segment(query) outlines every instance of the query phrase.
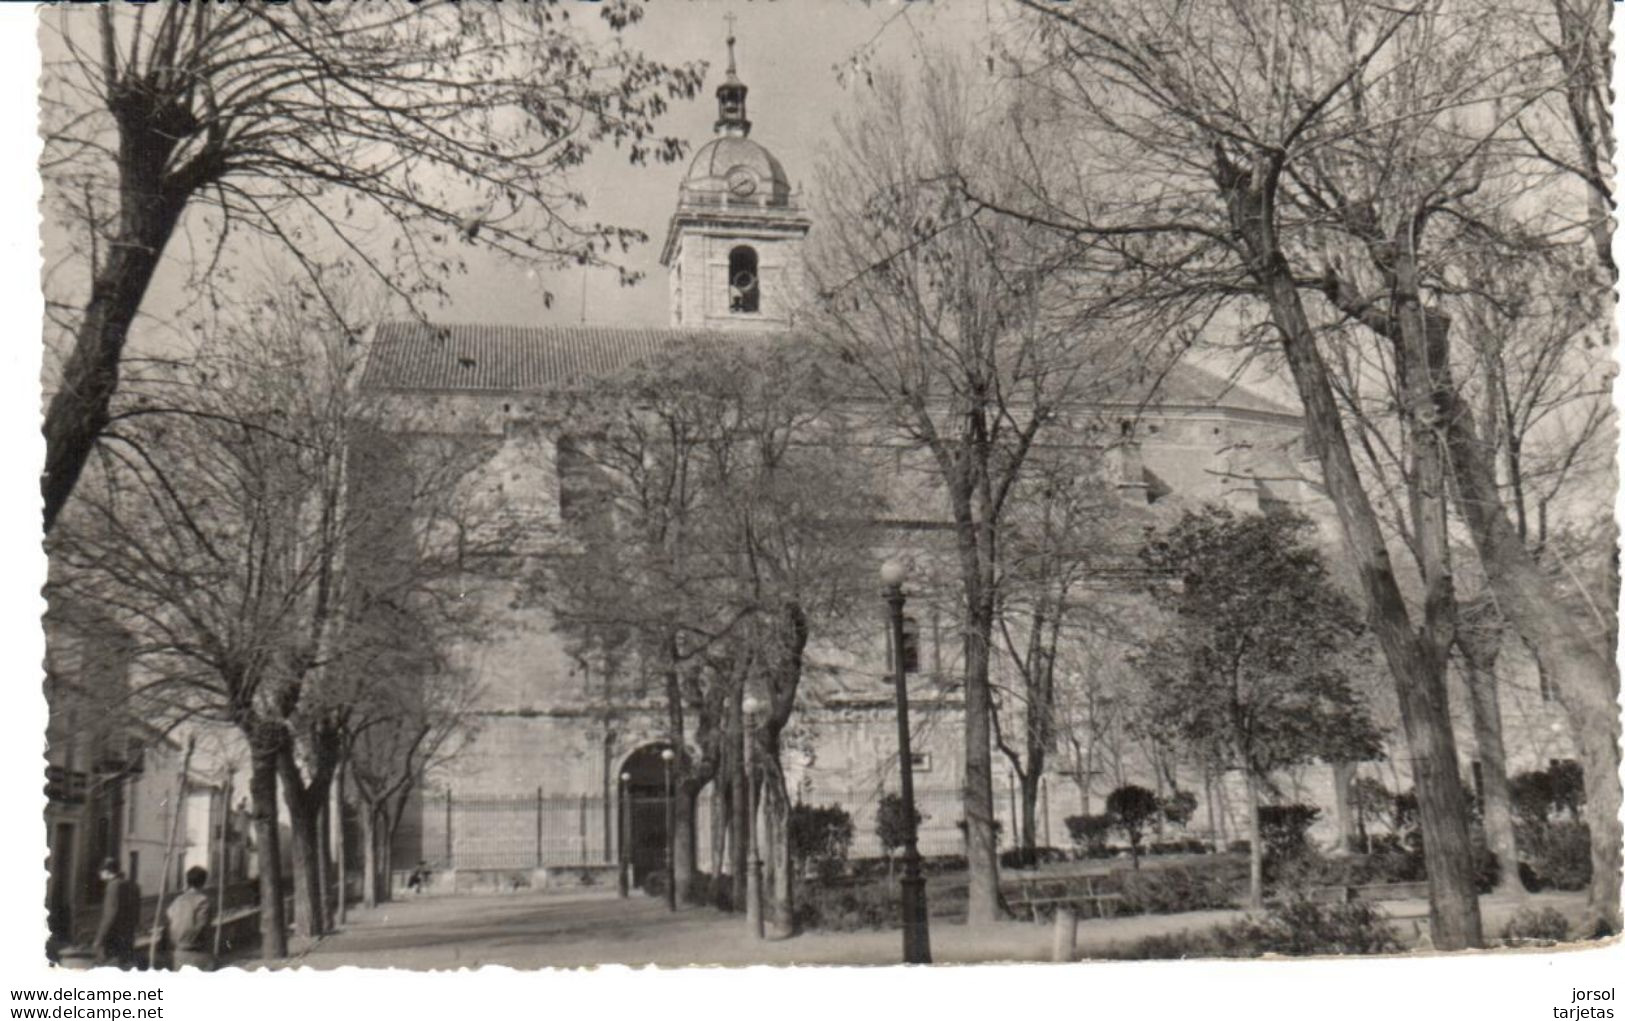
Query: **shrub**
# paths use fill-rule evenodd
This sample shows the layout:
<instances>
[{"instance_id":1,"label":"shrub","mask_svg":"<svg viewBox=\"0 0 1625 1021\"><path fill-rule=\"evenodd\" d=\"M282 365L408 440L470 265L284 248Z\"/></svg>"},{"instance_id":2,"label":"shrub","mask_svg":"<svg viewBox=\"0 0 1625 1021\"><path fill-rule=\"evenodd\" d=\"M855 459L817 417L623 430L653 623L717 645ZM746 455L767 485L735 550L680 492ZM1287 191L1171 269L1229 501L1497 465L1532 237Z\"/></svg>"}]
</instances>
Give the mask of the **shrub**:
<instances>
[{"instance_id":1,"label":"shrub","mask_svg":"<svg viewBox=\"0 0 1625 1021\"><path fill-rule=\"evenodd\" d=\"M1259 826L1266 862L1276 864L1302 857L1309 852L1308 831L1320 814L1318 807L1302 804L1263 806L1259 807Z\"/></svg>"},{"instance_id":2,"label":"shrub","mask_svg":"<svg viewBox=\"0 0 1625 1021\"><path fill-rule=\"evenodd\" d=\"M1142 835L1145 827L1161 810L1155 794L1147 789L1130 783L1113 790L1107 797L1106 812L1112 826L1127 838L1137 867Z\"/></svg>"},{"instance_id":3,"label":"shrub","mask_svg":"<svg viewBox=\"0 0 1625 1021\"><path fill-rule=\"evenodd\" d=\"M1251 847L1251 842L1246 839L1238 839L1230 842L1228 846L1229 853L1249 854Z\"/></svg>"},{"instance_id":4,"label":"shrub","mask_svg":"<svg viewBox=\"0 0 1625 1021\"><path fill-rule=\"evenodd\" d=\"M1000 853L999 862L1001 868L1014 870L1035 868L1043 864L1063 862L1068 860L1066 853L1054 847L1036 847L1031 849L1025 848L1015 848Z\"/></svg>"},{"instance_id":5,"label":"shrub","mask_svg":"<svg viewBox=\"0 0 1625 1021\"><path fill-rule=\"evenodd\" d=\"M1569 935L1569 922L1560 912L1549 906L1537 910L1531 907L1520 908L1512 917L1502 931L1502 938L1509 944L1525 944L1548 945L1565 940Z\"/></svg>"},{"instance_id":6,"label":"shrub","mask_svg":"<svg viewBox=\"0 0 1625 1021\"><path fill-rule=\"evenodd\" d=\"M1066 817L1064 821L1072 843L1087 857L1103 857L1112 822L1107 815L1100 815L1076 815Z\"/></svg>"},{"instance_id":7,"label":"shrub","mask_svg":"<svg viewBox=\"0 0 1625 1021\"><path fill-rule=\"evenodd\" d=\"M1546 773L1550 776L1553 805L1554 809L1567 812L1572 819L1578 819L1585 803L1585 793L1582 767L1574 760L1566 759L1552 763Z\"/></svg>"},{"instance_id":8,"label":"shrub","mask_svg":"<svg viewBox=\"0 0 1625 1021\"><path fill-rule=\"evenodd\" d=\"M901 795L888 793L880 799L877 807L876 824L876 835L883 850L888 858L904 845L910 830ZM916 807L912 814L912 831L916 833L923 818Z\"/></svg>"},{"instance_id":9,"label":"shrub","mask_svg":"<svg viewBox=\"0 0 1625 1021\"><path fill-rule=\"evenodd\" d=\"M1247 918L1202 932L1191 932L1149 937L1110 952L1107 956L1133 960L1197 957L1255 957L1267 954L1299 956L1319 954L1363 954L1396 952L1402 948L1385 918L1368 903L1320 905L1304 900L1294 900L1281 905L1260 918Z\"/></svg>"},{"instance_id":10,"label":"shrub","mask_svg":"<svg viewBox=\"0 0 1625 1021\"><path fill-rule=\"evenodd\" d=\"M1193 792L1182 790L1176 790L1160 801L1161 812L1166 822L1183 829L1194 815L1197 805L1197 800Z\"/></svg>"},{"instance_id":11,"label":"shrub","mask_svg":"<svg viewBox=\"0 0 1625 1021\"><path fill-rule=\"evenodd\" d=\"M1269 953L1296 956L1323 954L1369 954L1395 952L1403 949L1386 919L1373 905L1364 902L1320 904L1304 899L1292 899L1278 906L1261 918L1246 918L1214 930L1215 941L1221 953L1230 956L1256 956Z\"/></svg>"},{"instance_id":12,"label":"shrub","mask_svg":"<svg viewBox=\"0 0 1625 1021\"><path fill-rule=\"evenodd\" d=\"M1586 888L1591 879L1591 852L1588 826L1584 822L1560 821L1542 824L1522 824L1515 827L1518 846L1525 856L1540 889L1578 890Z\"/></svg>"},{"instance_id":13,"label":"shrub","mask_svg":"<svg viewBox=\"0 0 1625 1021\"><path fill-rule=\"evenodd\" d=\"M1154 842L1147 846L1149 853L1153 855L1198 854L1207 853L1209 847L1204 841L1194 838Z\"/></svg>"},{"instance_id":14,"label":"shrub","mask_svg":"<svg viewBox=\"0 0 1625 1021\"><path fill-rule=\"evenodd\" d=\"M1141 914L1169 914L1203 910L1215 910L1235 907L1238 902L1236 885L1230 878L1213 869L1174 865L1169 867L1133 872L1121 876L1118 886L1123 898L1121 906L1124 913Z\"/></svg>"},{"instance_id":15,"label":"shrub","mask_svg":"<svg viewBox=\"0 0 1625 1021\"><path fill-rule=\"evenodd\" d=\"M831 886L808 884L799 891L795 907L797 929L845 932L898 927L901 918L900 894L894 883L879 882L854 885Z\"/></svg>"},{"instance_id":16,"label":"shrub","mask_svg":"<svg viewBox=\"0 0 1625 1021\"><path fill-rule=\"evenodd\" d=\"M809 866L815 875L826 880L842 874L854 831L851 816L838 805L812 806L798 803L792 807L789 818L788 831L791 857L798 872L806 872Z\"/></svg>"},{"instance_id":17,"label":"shrub","mask_svg":"<svg viewBox=\"0 0 1625 1021\"><path fill-rule=\"evenodd\" d=\"M1551 764L1549 769L1519 773L1509 779L1509 792L1515 817L1526 825L1551 821L1556 814L1565 813L1572 819L1577 820L1585 802L1583 775L1579 764L1571 760L1560 760Z\"/></svg>"}]
</instances>

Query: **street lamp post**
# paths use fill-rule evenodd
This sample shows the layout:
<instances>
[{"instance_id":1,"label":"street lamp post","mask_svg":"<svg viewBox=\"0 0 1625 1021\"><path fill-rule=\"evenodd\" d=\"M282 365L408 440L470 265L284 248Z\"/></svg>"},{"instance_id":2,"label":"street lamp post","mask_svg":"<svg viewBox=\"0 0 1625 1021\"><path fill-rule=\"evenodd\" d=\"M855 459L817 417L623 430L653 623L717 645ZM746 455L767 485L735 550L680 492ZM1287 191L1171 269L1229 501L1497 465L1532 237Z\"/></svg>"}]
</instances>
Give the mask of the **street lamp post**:
<instances>
[{"instance_id":1,"label":"street lamp post","mask_svg":"<svg viewBox=\"0 0 1625 1021\"><path fill-rule=\"evenodd\" d=\"M904 828L903 869L901 888L903 935L903 960L905 964L930 964L931 960L925 887L917 844L916 817L912 778L912 762L904 652L904 595L902 586L908 575L906 564L891 558L882 565L880 573L889 610L898 724L900 779Z\"/></svg>"},{"instance_id":2,"label":"street lamp post","mask_svg":"<svg viewBox=\"0 0 1625 1021\"><path fill-rule=\"evenodd\" d=\"M759 701L752 696L747 696L742 703L744 728L745 800L747 815L747 854L749 859L746 880L746 925L757 940L765 939L765 925L763 905L763 870L756 815L758 806L752 764L752 741L755 718L761 707Z\"/></svg>"},{"instance_id":3,"label":"street lamp post","mask_svg":"<svg viewBox=\"0 0 1625 1021\"><path fill-rule=\"evenodd\" d=\"M664 767L666 802L666 852L665 856L666 886L666 898L669 911L675 912L677 908L675 884L675 803L673 789L672 766L676 754L670 747L662 751L660 756Z\"/></svg>"},{"instance_id":4,"label":"street lamp post","mask_svg":"<svg viewBox=\"0 0 1625 1021\"><path fill-rule=\"evenodd\" d=\"M629 800L629 782L631 777L629 772L622 772L619 777L620 784L621 828L619 846L619 870L618 891L621 898L629 897L631 883L630 870L631 808Z\"/></svg>"}]
</instances>

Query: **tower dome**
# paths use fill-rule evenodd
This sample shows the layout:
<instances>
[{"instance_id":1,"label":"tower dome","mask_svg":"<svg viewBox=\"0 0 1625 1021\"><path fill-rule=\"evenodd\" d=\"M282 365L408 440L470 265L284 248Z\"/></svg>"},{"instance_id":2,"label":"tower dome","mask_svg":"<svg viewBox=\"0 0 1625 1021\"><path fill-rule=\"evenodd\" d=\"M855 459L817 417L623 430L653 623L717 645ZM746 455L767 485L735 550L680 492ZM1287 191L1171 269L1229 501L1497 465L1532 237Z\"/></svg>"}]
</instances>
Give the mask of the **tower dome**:
<instances>
[{"instance_id":1,"label":"tower dome","mask_svg":"<svg viewBox=\"0 0 1625 1021\"><path fill-rule=\"evenodd\" d=\"M789 206L792 187L783 166L762 144L741 135L724 135L710 141L697 152L680 187L680 204Z\"/></svg>"},{"instance_id":2,"label":"tower dome","mask_svg":"<svg viewBox=\"0 0 1625 1021\"><path fill-rule=\"evenodd\" d=\"M679 187L677 207L671 219L660 262L669 269L672 323L707 328L759 330L769 323L778 328L788 325L802 273L800 247L811 225L796 204L785 168L764 146L750 138L751 123L746 116L747 87L739 77L734 60L735 39L729 31L727 75L717 89L718 111L714 138L698 149Z\"/></svg>"},{"instance_id":3,"label":"tower dome","mask_svg":"<svg viewBox=\"0 0 1625 1021\"><path fill-rule=\"evenodd\" d=\"M718 116L714 128L718 136L698 150L680 187L679 205L789 206L791 192L790 183L782 165L765 147L749 138L751 124L746 111L748 88L738 75L734 53L735 39L731 32L727 39L728 64L724 80L717 88Z\"/></svg>"}]
</instances>

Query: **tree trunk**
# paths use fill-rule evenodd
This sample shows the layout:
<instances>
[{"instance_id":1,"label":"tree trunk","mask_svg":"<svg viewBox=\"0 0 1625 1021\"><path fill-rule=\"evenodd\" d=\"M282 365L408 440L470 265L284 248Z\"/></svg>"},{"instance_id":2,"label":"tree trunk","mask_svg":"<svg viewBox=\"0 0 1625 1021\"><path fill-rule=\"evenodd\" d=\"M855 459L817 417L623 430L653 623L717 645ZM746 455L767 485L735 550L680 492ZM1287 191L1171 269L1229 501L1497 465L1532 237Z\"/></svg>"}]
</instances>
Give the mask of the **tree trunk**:
<instances>
[{"instance_id":1,"label":"tree trunk","mask_svg":"<svg viewBox=\"0 0 1625 1021\"><path fill-rule=\"evenodd\" d=\"M790 803L781 773L776 770L767 770L762 777L759 812L764 868L763 882L768 901L764 911L767 934L771 939L784 939L795 935L794 906L795 881L788 837Z\"/></svg>"},{"instance_id":2,"label":"tree trunk","mask_svg":"<svg viewBox=\"0 0 1625 1021\"><path fill-rule=\"evenodd\" d=\"M693 903L697 866L696 859L695 820L698 789L691 780L682 780L675 783L674 823L672 836L673 846L673 868L677 903L682 904Z\"/></svg>"},{"instance_id":3,"label":"tree trunk","mask_svg":"<svg viewBox=\"0 0 1625 1021\"><path fill-rule=\"evenodd\" d=\"M1019 776L1020 789L1021 829L1021 847L1029 854L1029 862L1036 862L1034 854L1038 846L1038 827L1037 823L1039 792L1041 776L1036 770L1030 768Z\"/></svg>"},{"instance_id":4,"label":"tree trunk","mask_svg":"<svg viewBox=\"0 0 1625 1021\"><path fill-rule=\"evenodd\" d=\"M1339 839L1339 851L1355 851L1358 841L1358 828L1353 807L1352 788L1356 767L1354 762L1338 761L1331 764L1335 810Z\"/></svg>"},{"instance_id":5,"label":"tree trunk","mask_svg":"<svg viewBox=\"0 0 1625 1021\"><path fill-rule=\"evenodd\" d=\"M719 776L712 786L711 841L712 906L724 910L736 910L743 902L732 896L731 885L724 881L724 862L731 849L728 845L728 835L731 829L730 790L727 776Z\"/></svg>"},{"instance_id":6,"label":"tree trunk","mask_svg":"<svg viewBox=\"0 0 1625 1021\"><path fill-rule=\"evenodd\" d=\"M973 609L965 639L964 713L965 743L963 805L966 827L966 853L969 876L967 924L973 926L991 923L998 919L998 865L992 773L992 706L989 682L989 641L991 634L991 614L979 596L972 599Z\"/></svg>"},{"instance_id":7,"label":"tree trunk","mask_svg":"<svg viewBox=\"0 0 1625 1021\"><path fill-rule=\"evenodd\" d=\"M333 859L330 853L332 836L330 808L331 798L324 798L316 814L315 826L317 841L316 871L317 875L317 890L321 905L321 923L323 931L330 931L335 917L334 894L335 869Z\"/></svg>"},{"instance_id":8,"label":"tree trunk","mask_svg":"<svg viewBox=\"0 0 1625 1021\"><path fill-rule=\"evenodd\" d=\"M1464 401L1454 401L1444 416L1453 464L1456 505L1471 534L1500 611L1530 649L1553 686L1571 724L1586 785L1586 820L1591 830L1592 877L1587 896L1592 928L1621 932L1621 843L1625 836L1619 817L1622 794L1619 772L1620 758L1619 677L1613 665L1587 635L1549 576L1542 571L1511 524L1476 436L1470 409Z\"/></svg>"},{"instance_id":9,"label":"tree trunk","mask_svg":"<svg viewBox=\"0 0 1625 1021\"><path fill-rule=\"evenodd\" d=\"M95 268L88 300L58 386L50 398L43 430L47 446L45 471L41 483L44 506L44 529L49 532L71 493L101 433L110 420L109 406L118 385L122 356L128 332L190 194L190 185L206 183L202 176L178 187L173 171L166 173L166 164L185 131L182 124L187 115L172 97L146 83L125 79L113 84L107 100L118 128L118 234L107 245L105 263Z\"/></svg>"},{"instance_id":10,"label":"tree trunk","mask_svg":"<svg viewBox=\"0 0 1625 1021\"><path fill-rule=\"evenodd\" d=\"M379 867L378 881L379 885L378 900L382 902L393 901L393 854L394 850L393 843L394 827L392 823L387 829L382 829L378 834L379 841L377 852Z\"/></svg>"},{"instance_id":11,"label":"tree trunk","mask_svg":"<svg viewBox=\"0 0 1625 1021\"><path fill-rule=\"evenodd\" d=\"M347 897L348 871L346 832L344 821L343 779L342 768L338 779L332 786L332 797L330 803L330 816L332 828L334 852L332 856L335 868L335 884L336 894L333 921L335 927L347 923L348 905Z\"/></svg>"},{"instance_id":12,"label":"tree trunk","mask_svg":"<svg viewBox=\"0 0 1625 1021\"><path fill-rule=\"evenodd\" d=\"M1249 844L1249 881L1247 905L1249 909L1258 910L1263 907L1263 843L1261 833L1258 781L1250 770L1245 770L1247 801Z\"/></svg>"},{"instance_id":13,"label":"tree trunk","mask_svg":"<svg viewBox=\"0 0 1625 1021\"><path fill-rule=\"evenodd\" d=\"M315 937L324 934L321 890L319 884L319 862L320 852L317 831L317 818L319 812L305 803L305 799L290 798L288 786L283 784L284 798L289 810L293 873L294 921L296 931L302 936Z\"/></svg>"},{"instance_id":14,"label":"tree trunk","mask_svg":"<svg viewBox=\"0 0 1625 1021\"><path fill-rule=\"evenodd\" d=\"M1444 660L1414 630L1387 550L1385 538L1354 463L1334 393L1294 278L1274 235L1273 176L1263 155L1256 166L1235 166L1220 156L1214 170L1235 231L1249 248L1249 271L1261 286L1304 409L1309 443L1320 461L1327 491L1338 514L1342 533L1366 596L1370 622L1394 678L1420 808L1430 889L1430 927L1434 947L1443 950L1482 946L1482 929L1472 871L1471 845L1444 680Z\"/></svg>"},{"instance_id":15,"label":"tree trunk","mask_svg":"<svg viewBox=\"0 0 1625 1021\"><path fill-rule=\"evenodd\" d=\"M743 742L749 739L741 725L740 738L731 763L731 796L729 800L730 844L730 862L732 886L736 910L744 911L747 903L750 842L750 817L751 795L743 751Z\"/></svg>"},{"instance_id":16,"label":"tree trunk","mask_svg":"<svg viewBox=\"0 0 1625 1021\"><path fill-rule=\"evenodd\" d=\"M379 834L375 819L375 811L373 806L363 802L358 815L361 828L361 838L363 858L363 906L367 908L375 908L379 901L378 893L379 883L379 865L378 842Z\"/></svg>"},{"instance_id":17,"label":"tree trunk","mask_svg":"<svg viewBox=\"0 0 1625 1021\"><path fill-rule=\"evenodd\" d=\"M281 854L276 797L277 777L275 745L263 741L251 745L250 780L250 800L258 854L262 956L268 961L287 956L286 922L284 912L284 885L281 870Z\"/></svg>"},{"instance_id":18,"label":"tree trunk","mask_svg":"<svg viewBox=\"0 0 1625 1021\"><path fill-rule=\"evenodd\" d=\"M1480 807L1487 846L1498 862L1497 880L1493 892L1499 894L1526 893L1519 871L1519 860L1515 841L1496 677L1492 669L1483 669L1470 655L1464 655L1467 691L1481 779Z\"/></svg>"}]
</instances>

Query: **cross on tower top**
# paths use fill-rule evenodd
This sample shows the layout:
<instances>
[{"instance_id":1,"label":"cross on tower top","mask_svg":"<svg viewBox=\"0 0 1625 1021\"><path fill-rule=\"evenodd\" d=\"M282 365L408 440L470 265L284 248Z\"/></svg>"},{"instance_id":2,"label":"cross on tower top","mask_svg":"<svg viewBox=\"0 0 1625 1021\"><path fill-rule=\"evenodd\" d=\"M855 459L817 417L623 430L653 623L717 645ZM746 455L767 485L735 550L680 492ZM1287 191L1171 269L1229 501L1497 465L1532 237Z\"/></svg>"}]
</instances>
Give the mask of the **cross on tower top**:
<instances>
[{"instance_id":1,"label":"cross on tower top","mask_svg":"<svg viewBox=\"0 0 1625 1021\"><path fill-rule=\"evenodd\" d=\"M727 46L728 50L728 63L724 79L717 89L719 116L715 126L718 132L742 137L749 135L750 125L745 112L747 88L738 76L735 60L735 37L734 30L736 15L731 11L723 16L728 24Z\"/></svg>"}]
</instances>

